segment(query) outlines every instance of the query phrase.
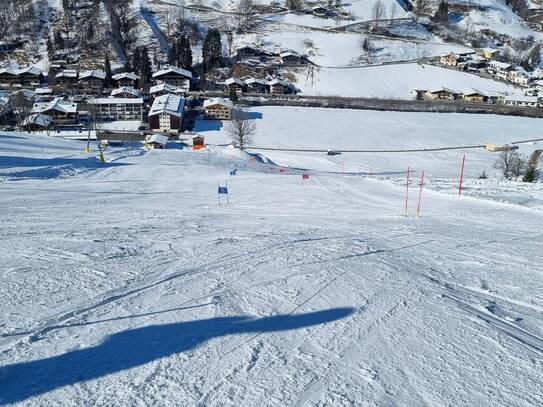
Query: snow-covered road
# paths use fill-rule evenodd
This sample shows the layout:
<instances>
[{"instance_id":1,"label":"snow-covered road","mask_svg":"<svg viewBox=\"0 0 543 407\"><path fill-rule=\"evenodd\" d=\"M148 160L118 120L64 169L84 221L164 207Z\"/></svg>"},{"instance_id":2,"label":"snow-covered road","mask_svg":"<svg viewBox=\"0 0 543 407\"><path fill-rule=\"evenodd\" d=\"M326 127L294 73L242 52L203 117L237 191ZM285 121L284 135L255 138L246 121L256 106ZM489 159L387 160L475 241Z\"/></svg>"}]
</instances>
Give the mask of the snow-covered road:
<instances>
[{"instance_id":1,"label":"snow-covered road","mask_svg":"<svg viewBox=\"0 0 543 407\"><path fill-rule=\"evenodd\" d=\"M141 155L119 151L114 165L84 167L75 176L22 179L1 183L0 280L0 404L59 405L313 406L412 405L538 406L542 404L543 360L543 212L528 208L425 190L421 217L403 216L403 186L359 176L317 173L304 183L299 173L281 174L267 166L217 151L197 152L166 149ZM217 206L216 183L228 179L231 194L229 206ZM46 157L61 156L69 144L53 146ZM237 163L239 176L226 176ZM409 207L417 205L414 192Z\"/></svg>"}]
</instances>

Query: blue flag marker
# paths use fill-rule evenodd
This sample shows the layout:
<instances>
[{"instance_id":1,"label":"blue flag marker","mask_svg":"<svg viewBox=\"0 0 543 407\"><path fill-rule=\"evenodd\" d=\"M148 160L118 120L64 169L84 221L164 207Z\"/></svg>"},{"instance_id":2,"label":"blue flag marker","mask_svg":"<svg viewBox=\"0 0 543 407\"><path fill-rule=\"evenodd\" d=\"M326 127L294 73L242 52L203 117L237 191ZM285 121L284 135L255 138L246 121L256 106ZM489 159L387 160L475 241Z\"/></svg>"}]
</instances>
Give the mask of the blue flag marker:
<instances>
[{"instance_id":1,"label":"blue flag marker","mask_svg":"<svg viewBox=\"0 0 543 407\"><path fill-rule=\"evenodd\" d=\"M226 182L225 186L221 186L218 182L218 201L219 207L221 204L221 195L226 195L226 199L228 205L229 203L229 197L228 186Z\"/></svg>"},{"instance_id":2,"label":"blue flag marker","mask_svg":"<svg viewBox=\"0 0 543 407\"><path fill-rule=\"evenodd\" d=\"M228 194L228 188L226 187L219 186L218 189L218 194Z\"/></svg>"}]
</instances>

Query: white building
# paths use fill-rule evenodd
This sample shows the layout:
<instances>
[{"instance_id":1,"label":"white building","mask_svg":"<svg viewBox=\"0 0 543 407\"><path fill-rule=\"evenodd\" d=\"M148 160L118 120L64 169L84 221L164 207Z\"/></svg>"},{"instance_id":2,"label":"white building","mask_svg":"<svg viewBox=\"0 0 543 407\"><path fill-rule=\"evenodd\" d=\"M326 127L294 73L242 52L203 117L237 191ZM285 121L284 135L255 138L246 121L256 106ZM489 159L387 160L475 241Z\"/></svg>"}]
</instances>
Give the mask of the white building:
<instances>
[{"instance_id":1,"label":"white building","mask_svg":"<svg viewBox=\"0 0 543 407\"><path fill-rule=\"evenodd\" d=\"M143 121L143 98L122 98L110 97L108 98L95 98L89 100L89 105L92 115L93 113L98 121L113 120L136 120Z\"/></svg>"},{"instance_id":2,"label":"white building","mask_svg":"<svg viewBox=\"0 0 543 407\"><path fill-rule=\"evenodd\" d=\"M185 103L185 98L179 95L171 94L167 94L156 97L154 100L148 115L149 119L150 130L161 131L181 130Z\"/></svg>"}]
</instances>

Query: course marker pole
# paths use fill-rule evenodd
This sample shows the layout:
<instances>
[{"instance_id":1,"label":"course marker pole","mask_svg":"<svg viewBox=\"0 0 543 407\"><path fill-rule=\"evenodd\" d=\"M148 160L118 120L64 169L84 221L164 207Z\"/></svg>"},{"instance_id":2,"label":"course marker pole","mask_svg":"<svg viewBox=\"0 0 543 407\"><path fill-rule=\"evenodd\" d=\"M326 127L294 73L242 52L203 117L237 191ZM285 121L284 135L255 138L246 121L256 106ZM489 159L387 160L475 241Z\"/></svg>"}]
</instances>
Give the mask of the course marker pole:
<instances>
[{"instance_id":1,"label":"course marker pole","mask_svg":"<svg viewBox=\"0 0 543 407\"><path fill-rule=\"evenodd\" d=\"M424 172L423 170L421 177L419 195L418 199L417 212L417 217L419 217L420 213L421 199L422 195L422 191L424 183L425 170Z\"/></svg>"},{"instance_id":2,"label":"course marker pole","mask_svg":"<svg viewBox=\"0 0 543 407\"><path fill-rule=\"evenodd\" d=\"M459 186L458 195L461 196L462 192L462 187L464 171L465 157L465 155L463 155L461 167L461 171L459 181Z\"/></svg>"},{"instance_id":3,"label":"course marker pole","mask_svg":"<svg viewBox=\"0 0 543 407\"><path fill-rule=\"evenodd\" d=\"M408 167L406 175L406 186L405 205L405 213L407 216L408 208L408 201L409 187L410 171L410 167Z\"/></svg>"}]
</instances>

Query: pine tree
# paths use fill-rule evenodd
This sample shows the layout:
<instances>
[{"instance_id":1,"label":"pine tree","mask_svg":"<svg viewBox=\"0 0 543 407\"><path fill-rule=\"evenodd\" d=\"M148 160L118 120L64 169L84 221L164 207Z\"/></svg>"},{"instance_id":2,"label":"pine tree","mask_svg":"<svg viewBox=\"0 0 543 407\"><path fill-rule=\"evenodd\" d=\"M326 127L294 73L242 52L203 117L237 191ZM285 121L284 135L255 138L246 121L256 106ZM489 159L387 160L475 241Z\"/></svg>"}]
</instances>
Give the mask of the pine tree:
<instances>
[{"instance_id":1,"label":"pine tree","mask_svg":"<svg viewBox=\"0 0 543 407\"><path fill-rule=\"evenodd\" d=\"M448 4L446 0L441 0L437 9L434 15L434 21L440 23L444 24L448 24Z\"/></svg>"},{"instance_id":2,"label":"pine tree","mask_svg":"<svg viewBox=\"0 0 543 407\"><path fill-rule=\"evenodd\" d=\"M187 70L192 70L192 62L193 64L192 52L189 39L186 35L182 35L179 40L178 45L178 56L179 66Z\"/></svg>"},{"instance_id":3,"label":"pine tree","mask_svg":"<svg viewBox=\"0 0 543 407\"><path fill-rule=\"evenodd\" d=\"M152 75L152 64L146 47L142 46L140 49L140 71L139 69L140 75L140 83L142 87L148 83L151 79Z\"/></svg>"},{"instance_id":4,"label":"pine tree","mask_svg":"<svg viewBox=\"0 0 543 407\"><path fill-rule=\"evenodd\" d=\"M55 53L55 48L53 43L50 37L48 37L46 47L47 45L47 52L49 59L50 60L54 59Z\"/></svg>"},{"instance_id":5,"label":"pine tree","mask_svg":"<svg viewBox=\"0 0 543 407\"><path fill-rule=\"evenodd\" d=\"M106 54L105 57L104 64L105 78L104 83L105 87L109 87L112 82L112 73L110 60L108 54Z\"/></svg>"},{"instance_id":6,"label":"pine tree","mask_svg":"<svg viewBox=\"0 0 543 407\"><path fill-rule=\"evenodd\" d=\"M229 92L229 98L235 106L236 103L237 105L238 99L238 95L234 87L230 87Z\"/></svg>"},{"instance_id":7,"label":"pine tree","mask_svg":"<svg viewBox=\"0 0 543 407\"><path fill-rule=\"evenodd\" d=\"M64 42L62 35L59 30L55 30L53 34L55 47L58 49L63 49L65 45Z\"/></svg>"},{"instance_id":8,"label":"pine tree","mask_svg":"<svg viewBox=\"0 0 543 407\"><path fill-rule=\"evenodd\" d=\"M202 50L202 54L204 65L205 63L206 68L210 68L220 63L221 58L222 54L222 50L221 35L219 31L215 29L210 29L208 32L203 44Z\"/></svg>"}]
</instances>

